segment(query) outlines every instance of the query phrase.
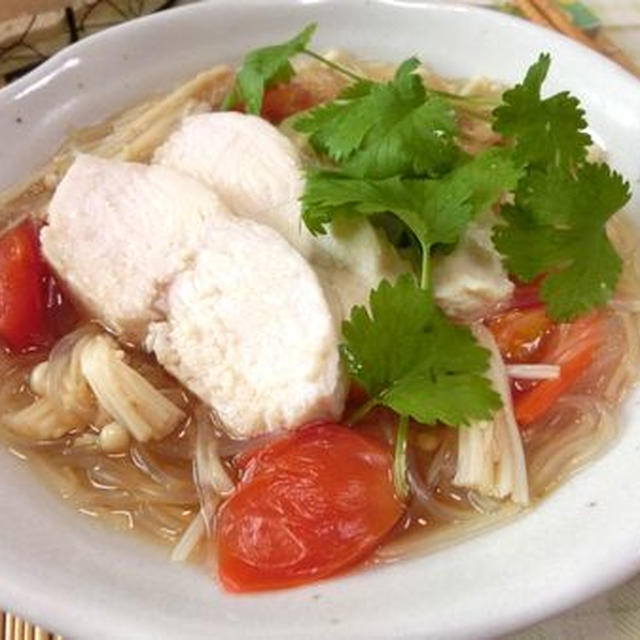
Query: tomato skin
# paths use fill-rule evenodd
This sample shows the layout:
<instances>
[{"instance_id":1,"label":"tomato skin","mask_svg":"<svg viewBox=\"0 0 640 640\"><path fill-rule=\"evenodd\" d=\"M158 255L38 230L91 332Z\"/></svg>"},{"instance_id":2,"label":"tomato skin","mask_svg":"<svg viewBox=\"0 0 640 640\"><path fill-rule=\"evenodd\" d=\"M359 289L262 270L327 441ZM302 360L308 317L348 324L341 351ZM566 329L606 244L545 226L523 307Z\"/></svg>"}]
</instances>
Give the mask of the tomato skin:
<instances>
[{"instance_id":1,"label":"tomato skin","mask_svg":"<svg viewBox=\"0 0 640 640\"><path fill-rule=\"evenodd\" d=\"M316 104L313 96L308 90L301 86L294 83L277 85L267 90L264 95L261 112L261 116L273 124L278 124L283 120L301 111L307 110Z\"/></svg>"},{"instance_id":2,"label":"tomato skin","mask_svg":"<svg viewBox=\"0 0 640 640\"><path fill-rule=\"evenodd\" d=\"M545 414L555 403L561 395L570 390L591 363L595 352L603 338L603 326L601 314L592 313L569 324L557 325L540 357L542 362L560 365L560 376L556 379L543 380L528 391L516 397L514 405L516 420L521 427L527 427Z\"/></svg>"},{"instance_id":3,"label":"tomato skin","mask_svg":"<svg viewBox=\"0 0 640 640\"><path fill-rule=\"evenodd\" d=\"M50 346L56 337L67 330L75 318L75 313L67 301L50 271L40 252L37 226L30 220L26 220L8 231L0 237L0 338L12 352L26 352Z\"/></svg>"},{"instance_id":4,"label":"tomato skin","mask_svg":"<svg viewBox=\"0 0 640 640\"><path fill-rule=\"evenodd\" d=\"M264 93L260 116L276 126L285 119L297 113L309 109L317 103L317 101L313 94L305 88L295 83L287 83L277 85L268 89ZM232 110L244 113L246 110L244 103L238 103Z\"/></svg>"},{"instance_id":5,"label":"tomato skin","mask_svg":"<svg viewBox=\"0 0 640 640\"><path fill-rule=\"evenodd\" d=\"M405 508L395 495L391 477L391 457L388 451L368 439L345 427L330 422L304 427L259 450L242 457L238 465L242 476L236 492L221 506L217 523L217 542L220 580L228 590L238 592L290 587L326 577L354 564L370 553L393 527Z\"/></svg>"},{"instance_id":6,"label":"tomato skin","mask_svg":"<svg viewBox=\"0 0 640 640\"><path fill-rule=\"evenodd\" d=\"M544 276L540 276L535 280L529 283L515 282L516 285L510 301L507 306L507 309L517 309L521 310L533 307L542 307L543 303L540 297L540 285Z\"/></svg>"},{"instance_id":7,"label":"tomato skin","mask_svg":"<svg viewBox=\"0 0 640 640\"><path fill-rule=\"evenodd\" d=\"M0 238L0 335L12 351L21 351L46 344L49 340L45 320L45 300L43 294L42 282L46 274L45 266L40 257L36 230L30 222L26 221L9 231Z\"/></svg>"},{"instance_id":8,"label":"tomato skin","mask_svg":"<svg viewBox=\"0 0 640 640\"><path fill-rule=\"evenodd\" d=\"M544 344L545 340L549 335L555 325L546 313L544 307L539 306L522 309L515 309L501 313L488 319L485 324L493 334L501 354L507 363L526 363L535 360Z\"/></svg>"},{"instance_id":9,"label":"tomato skin","mask_svg":"<svg viewBox=\"0 0 640 640\"><path fill-rule=\"evenodd\" d=\"M528 284L518 284L506 310L484 320L487 327L492 333L506 363L534 363L555 364L560 366L559 378L539 381L525 380L513 380L511 385L516 420L521 428L526 428L544 415L562 395L571 389L585 369L590 365L597 347L602 342L602 315L595 312L579 318L571 323L556 323L549 318L539 298L539 281Z\"/></svg>"}]
</instances>

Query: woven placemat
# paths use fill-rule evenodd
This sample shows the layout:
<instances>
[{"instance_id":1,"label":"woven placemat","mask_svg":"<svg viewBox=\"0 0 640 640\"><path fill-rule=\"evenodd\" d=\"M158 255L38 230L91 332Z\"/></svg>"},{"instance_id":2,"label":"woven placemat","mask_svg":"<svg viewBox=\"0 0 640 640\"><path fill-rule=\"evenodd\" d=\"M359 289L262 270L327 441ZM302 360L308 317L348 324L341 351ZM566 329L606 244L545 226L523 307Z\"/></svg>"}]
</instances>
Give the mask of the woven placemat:
<instances>
[{"instance_id":1,"label":"woven placemat","mask_svg":"<svg viewBox=\"0 0 640 640\"><path fill-rule=\"evenodd\" d=\"M90 34L128 20L184 2L180 0L0 0L0 86L30 71L60 49ZM484 5L513 13L573 38L610 57L640 78L640 0L507 0L465 0L471 4ZM566 614L511 637L515 640L609 640L627 638L640 639L640 579L636 579L610 593L599 597ZM0 610L0 640L64 640L61 636L50 633L10 613Z\"/></svg>"},{"instance_id":2,"label":"woven placemat","mask_svg":"<svg viewBox=\"0 0 640 640\"><path fill-rule=\"evenodd\" d=\"M4 612L0 619L0 640L64 640L61 635L52 634L8 612Z\"/></svg>"}]
</instances>

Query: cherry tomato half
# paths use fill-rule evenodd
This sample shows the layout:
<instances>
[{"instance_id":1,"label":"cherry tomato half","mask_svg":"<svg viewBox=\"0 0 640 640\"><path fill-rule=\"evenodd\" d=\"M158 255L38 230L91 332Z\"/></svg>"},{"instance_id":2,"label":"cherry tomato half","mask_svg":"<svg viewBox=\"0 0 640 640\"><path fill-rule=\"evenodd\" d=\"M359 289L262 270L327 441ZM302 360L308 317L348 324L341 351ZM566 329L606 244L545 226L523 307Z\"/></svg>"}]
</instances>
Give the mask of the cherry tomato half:
<instances>
[{"instance_id":1,"label":"cherry tomato half","mask_svg":"<svg viewBox=\"0 0 640 640\"><path fill-rule=\"evenodd\" d=\"M75 312L64 296L44 259L41 255L36 225L29 219L6 232L0 238L0 338L13 352L28 351L48 346L60 335L68 330L75 320Z\"/></svg>"},{"instance_id":2,"label":"cherry tomato half","mask_svg":"<svg viewBox=\"0 0 640 640\"><path fill-rule=\"evenodd\" d=\"M218 519L217 540L220 579L229 591L250 591L288 587L320 579L350 566L367 556L393 527L403 513L403 503L395 496L391 476L390 453L374 442L339 424L327 423L310 425L242 458L239 465L242 477L236 491L221 508Z\"/></svg>"},{"instance_id":3,"label":"cherry tomato half","mask_svg":"<svg viewBox=\"0 0 640 640\"><path fill-rule=\"evenodd\" d=\"M503 357L507 363L525 363L535 360L546 339L555 325L548 316L544 308L540 306L523 309L510 310L492 317L486 321L487 326L492 333Z\"/></svg>"},{"instance_id":4,"label":"cherry tomato half","mask_svg":"<svg viewBox=\"0 0 640 640\"><path fill-rule=\"evenodd\" d=\"M528 426L542 416L553 406L560 396L572 388L591 363L595 353L603 339L603 323L602 314L592 313L578 319L571 323L556 325L540 357L543 362L560 366L560 377L541 381L530 390L519 395L515 400L515 409L516 419L521 427Z\"/></svg>"},{"instance_id":5,"label":"cherry tomato half","mask_svg":"<svg viewBox=\"0 0 640 640\"><path fill-rule=\"evenodd\" d=\"M276 85L265 92L261 112L262 117L274 124L278 124L286 118L299 112L311 108L315 103L314 97L308 90L301 86L293 83Z\"/></svg>"}]
</instances>

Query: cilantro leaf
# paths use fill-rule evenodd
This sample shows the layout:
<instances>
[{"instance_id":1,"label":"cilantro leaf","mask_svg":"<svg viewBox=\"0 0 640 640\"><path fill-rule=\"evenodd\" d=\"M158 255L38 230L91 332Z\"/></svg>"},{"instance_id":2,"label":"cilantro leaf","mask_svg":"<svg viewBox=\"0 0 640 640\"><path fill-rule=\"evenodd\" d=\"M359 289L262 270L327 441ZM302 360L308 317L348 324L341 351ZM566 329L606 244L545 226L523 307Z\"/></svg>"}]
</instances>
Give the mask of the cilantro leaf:
<instances>
[{"instance_id":1,"label":"cilantro leaf","mask_svg":"<svg viewBox=\"0 0 640 640\"><path fill-rule=\"evenodd\" d=\"M621 271L622 262L608 238L605 225L608 219L626 204L630 197L628 184L605 164L585 164L574 175L551 168L546 172L532 172L524 181L514 204L503 208L502 215L507 224L496 228L494 238L496 248L503 254L508 270L526 282L540 275L545 275L540 292L551 316L558 320L570 320L594 307L606 303L613 294Z\"/></svg>"},{"instance_id":2,"label":"cilantro leaf","mask_svg":"<svg viewBox=\"0 0 640 640\"><path fill-rule=\"evenodd\" d=\"M541 99L541 88L549 70L551 59L549 54L541 54L537 62L530 67L523 82L508 90L503 95L503 104L494 110L494 131L515 139L515 147L518 158L534 166L543 167L550 165L569 168L580 165L586 159L586 148L591 142L590 136L584 131L587 124L578 100L567 92L562 92L545 99Z\"/></svg>"},{"instance_id":3,"label":"cilantro leaf","mask_svg":"<svg viewBox=\"0 0 640 640\"><path fill-rule=\"evenodd\" d=\"M459 150L453 139L457 129L454 109L441 97L427 92L419 75L413 73L420 62L413 57L400 65L393 80L383 84L363 80L350 87L336 100L326 105L319 106L297 120L294 126L299 131L309 134L309 140L315 149L341 164L341 170L351 176L381 179L396 175L411 176L437 176L449 170L458 156Z\"/></svg>"},{"instance_id":4,"label":"cilantro leaf","mask_svg":"<svg viewBox=\"0 0 640 640\"><path fill-rule=\"evenodd\" d=\"M316 28L316 23L307 26L297 35L287 42L254 50L247 54L237 75L234 89L223 105L223 109L231 108L240 102L244 102L247 112L259 115L262 105L264 90L270 85L289 81L294 72L289 59L304 50L307 46Z\"/></svg>"},{"instance_id":5,"label":"cilantro leaf","mask_svg":"<svg viewBox=\"0 0 640 640\"><path fill-rule=\"evenodd\" d=\"M404 275L393 285L384 280L370 295L371 313L362 307L355 307L349 320L343 323L343 333L346 340L341 349L351 375L360 382L373 398L402 415L407 415L426 424L440 421L453 426L465 425L473 420L488 419L493 411L501 406L499 398L483 374L487 369L489 353L477 344L471 332L465 327L453 324L436 306L429 291L420 288L412 276Z\"/></svg>"},{"instance_id":6,"label":"cilantro leaf","mask_svg":"<svg viewBox=\"0 0 640 640\"><path fill-rule=\"evenodd\" d=\"M325 226L336 214L371 214L390 211L416 236L426 254L435 243L454 243L466 227L472 215L472 188L463 182L446 178L439 180L406 180L396 177L380 180L370 180L346 177L338 172L309 172L302 199L303 219L312 233L324 233Z\"/></svg>"},{"instance_id":7,"label":"cilantro leaf","mask_svg":"<svg viewBox=\"0 0 640 640\"><path fill-rule=\"evenodd\" d=\"M509 151L502 149L488 149L467 161L439 180L390 178L383 180L368 180L348 177L338 172L318 171L308 173L302 200L303 219L313 234L323 233L326 225L336 214L377 214L391 211L417 239L426 253L435 244L456 242L473 216L492 205L503 192L515 188L523 170L514 164ZM400 230L396 227L393 232L398 235Z\"/></svg>"},{"instance_id":8,"label":"cilantro leaf","mask_svg":"<svg viewBox=\"0 0 640 640\"><path fill-rule=\"evenodd\" d=\"M474 216L489 209L500 197L504 193L513 191L518 185L524 174L524 167L514 159L510 149L491 147L480 152L462 164L458 165L454 171L454 178L457 182L470 184L472 191L471 201Z\"/></svg>"}]
</instances>

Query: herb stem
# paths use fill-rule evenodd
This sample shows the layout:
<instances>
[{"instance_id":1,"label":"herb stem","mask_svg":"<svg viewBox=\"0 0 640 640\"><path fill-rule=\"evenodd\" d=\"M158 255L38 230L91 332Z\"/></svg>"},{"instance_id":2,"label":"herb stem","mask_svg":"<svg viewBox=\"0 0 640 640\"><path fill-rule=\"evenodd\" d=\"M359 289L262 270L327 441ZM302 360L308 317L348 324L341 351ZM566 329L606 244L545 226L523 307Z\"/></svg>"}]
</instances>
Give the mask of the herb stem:
<instances>
[{"instance_id":1,"label":"herb stem","mask_svg":"<svg viewBox=\"0 0 640 640\"><path fill-rule=\"evenodd\" d=\"M475 104L480 106L495 107L500 103L500 99L481 96L472 96L474 95L467 96L430 88L426 87L428 92L447 99L451 101Z\"/></svg>"},{"instance_id":2,"label":"herb stem","mask_svg":"<svg viewBox=\"0 0 640 640\"><path fill-rule=\"evenodd\" d=\"M423 247L422 251L421 270L420 285L421 289L429 289L430 279L430 265L429 267L430 247Z\"/></svg>"},{"instance_id":3,"label":"herb stem","mask_svg":"<svg viewBox=\"0 0 640 640\"><path fill-rule=\"evenodd\" d=\"M360 420L364 417L374 408L378 405L379 401L376 397L371 398L355 410L347 420L347 425L351 426Z\"/></svg>"},{"instance_id":4,"label":"herb stem","mask_svg":"<svg viewBox=\"0 0 640 640\"><path fill-rule=\"evenodd\" d=\"M396 436L393 466L393 480L396 492L399 498L403 500L407 499L409 495L409 486L407 480L407 459L406 455L409 418L405 415L400 416Z\"/></svg>"},{"instance_id":5,"label":"herb stem","mask_svg":"<svg viewBox=\"0 0 640 640\"><path fill-rule=\"evenodd\" d=\"M356 74L343 66L333 62L311 50L305 48L301 52L321 62L327 66L357 82L366 81L366 79Z\"/></svg>"}]
</instances>

